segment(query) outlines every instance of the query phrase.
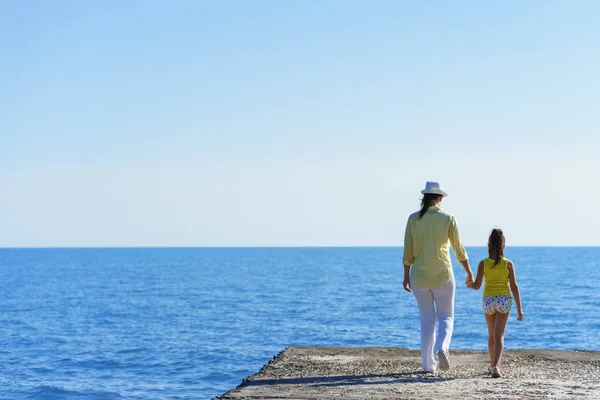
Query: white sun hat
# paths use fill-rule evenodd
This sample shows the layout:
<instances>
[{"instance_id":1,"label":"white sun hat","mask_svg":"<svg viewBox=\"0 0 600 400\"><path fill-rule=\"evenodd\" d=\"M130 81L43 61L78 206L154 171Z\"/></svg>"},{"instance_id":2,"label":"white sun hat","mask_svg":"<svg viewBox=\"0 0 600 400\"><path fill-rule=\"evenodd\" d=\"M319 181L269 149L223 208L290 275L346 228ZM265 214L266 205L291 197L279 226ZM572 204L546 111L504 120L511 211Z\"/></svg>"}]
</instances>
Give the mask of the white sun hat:
<instances>
[{"instance_id":1,"label":"white sun hat","mask_svg":"<svg viewBox=\"0 0 600 400\"><path fill-rule=\"evenodd\" d=\"M442 186L440 182L427 181L426 184L425 189L420 192L424 195L427 194L434 194L441 195L446 198L447 194L447 193L442 190Z\"/></svg>"}]
</instances>

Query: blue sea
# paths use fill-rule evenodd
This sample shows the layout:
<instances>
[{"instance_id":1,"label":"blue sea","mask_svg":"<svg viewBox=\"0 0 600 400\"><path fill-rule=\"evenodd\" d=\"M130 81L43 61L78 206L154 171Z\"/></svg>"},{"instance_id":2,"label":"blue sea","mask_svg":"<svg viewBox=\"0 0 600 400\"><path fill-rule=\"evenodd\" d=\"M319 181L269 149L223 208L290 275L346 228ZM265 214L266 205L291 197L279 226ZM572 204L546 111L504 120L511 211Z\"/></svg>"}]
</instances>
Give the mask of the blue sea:
<instances>
[{"instance_id":1,"label":"blue sea","mask_svg":"<svg viewBox=\"0 0 600 400\"><path fill-rule=\"evenodd\" d=\"M0 399L209 399L237 386L245 376L251 375L285 347L301 345L419 347L418 311L412 294L402 291L402 248L139 248L131 249L0 249ZM525 318L521 323L512 315L506 333L506 348L587 349L600 351L600 248L507 248L506 256L514 261L523 299ZM486 325L480 309L480 293L464 287L465 274L457 263L456 324L452 349L486 349ZM475 271L479 260L486 257L485 248L469 248Z\"/></svg>"}]
</instances>

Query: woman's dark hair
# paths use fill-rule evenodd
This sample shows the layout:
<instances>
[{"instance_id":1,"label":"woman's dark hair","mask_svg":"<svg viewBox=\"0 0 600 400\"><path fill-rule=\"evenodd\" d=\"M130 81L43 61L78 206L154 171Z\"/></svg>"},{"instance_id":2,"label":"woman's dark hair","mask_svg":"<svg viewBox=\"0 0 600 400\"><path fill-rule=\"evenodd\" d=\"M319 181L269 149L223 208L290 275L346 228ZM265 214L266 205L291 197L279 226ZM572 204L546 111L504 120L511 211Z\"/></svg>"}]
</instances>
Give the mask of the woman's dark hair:
<instances>
[{"instance_id":1,"label":"woman's dark hair","mask_svg":"<svg viewBox=\"0 0 600 400\"><path fill-rule=\"evenodd\" d=\"M431 206L432 202L436 201L442 195L436 194L424 194L424 195L421 201L421 209L419 213L419 218L422 218L427 211L430 206Z\"/></svg>"},{"instance_id":2,"label":"woman's dark hair","mask_svg":"<svg viewBox=\"0 0 600 400\"><path fill-rule=\"evenodd\" d=\"M503 253L503 249L505 242L505 238L501 229L495 227L490 234L488 242L488 254L490 259L492 259L492 252L495 256L495 262L493 266L494 268L498 264L504 255Z\"/></svg>"}]
</instances>

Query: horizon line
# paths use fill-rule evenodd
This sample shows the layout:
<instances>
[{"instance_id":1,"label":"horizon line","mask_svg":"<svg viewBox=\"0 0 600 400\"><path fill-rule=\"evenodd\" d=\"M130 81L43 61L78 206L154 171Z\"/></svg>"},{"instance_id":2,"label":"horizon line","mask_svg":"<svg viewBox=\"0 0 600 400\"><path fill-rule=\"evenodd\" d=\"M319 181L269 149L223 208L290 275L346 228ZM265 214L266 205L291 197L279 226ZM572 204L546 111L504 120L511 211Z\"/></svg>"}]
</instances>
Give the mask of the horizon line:
<instances>
[{"instance_id":1,"label":"horizon line","mask_svg":"<svg viewBox=\"0 0 600 400\"><path fill-rule=\"evenodd\" d=\"M0 250L25 250L76 249L286 249L337 248L380 248L384 249L395 248L402 248L405 246L389 245L261 245L257 246L231 245L210 245L206 246L200 245L184 246L172 245L144 245L122 246L27 246L0 246ZM513 245L508 248L599 248L600 245L586 245L582 246L574 245ZM486 248L486 246L478 245L466 245L465 248Z\"/></svg>"}]
</instances>

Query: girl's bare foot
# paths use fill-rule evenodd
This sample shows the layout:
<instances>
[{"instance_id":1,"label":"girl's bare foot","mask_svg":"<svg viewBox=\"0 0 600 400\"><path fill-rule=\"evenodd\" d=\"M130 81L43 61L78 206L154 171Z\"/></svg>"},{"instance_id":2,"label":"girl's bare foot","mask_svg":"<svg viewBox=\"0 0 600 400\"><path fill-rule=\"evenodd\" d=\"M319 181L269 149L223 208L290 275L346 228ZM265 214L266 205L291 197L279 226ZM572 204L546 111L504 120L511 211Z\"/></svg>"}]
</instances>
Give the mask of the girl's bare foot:
<instances>
[{"instance_id":1,"label":"girl's bare foot","mask_svg":"<svg viewBox=\"0 0 600 400\"><path fill-rule=\"evenodd\" d=\"M501 376L501 374L498 366L494 366L491 371L492 375L492 378L500 378Z\"/></svg>"}]
</instances>

